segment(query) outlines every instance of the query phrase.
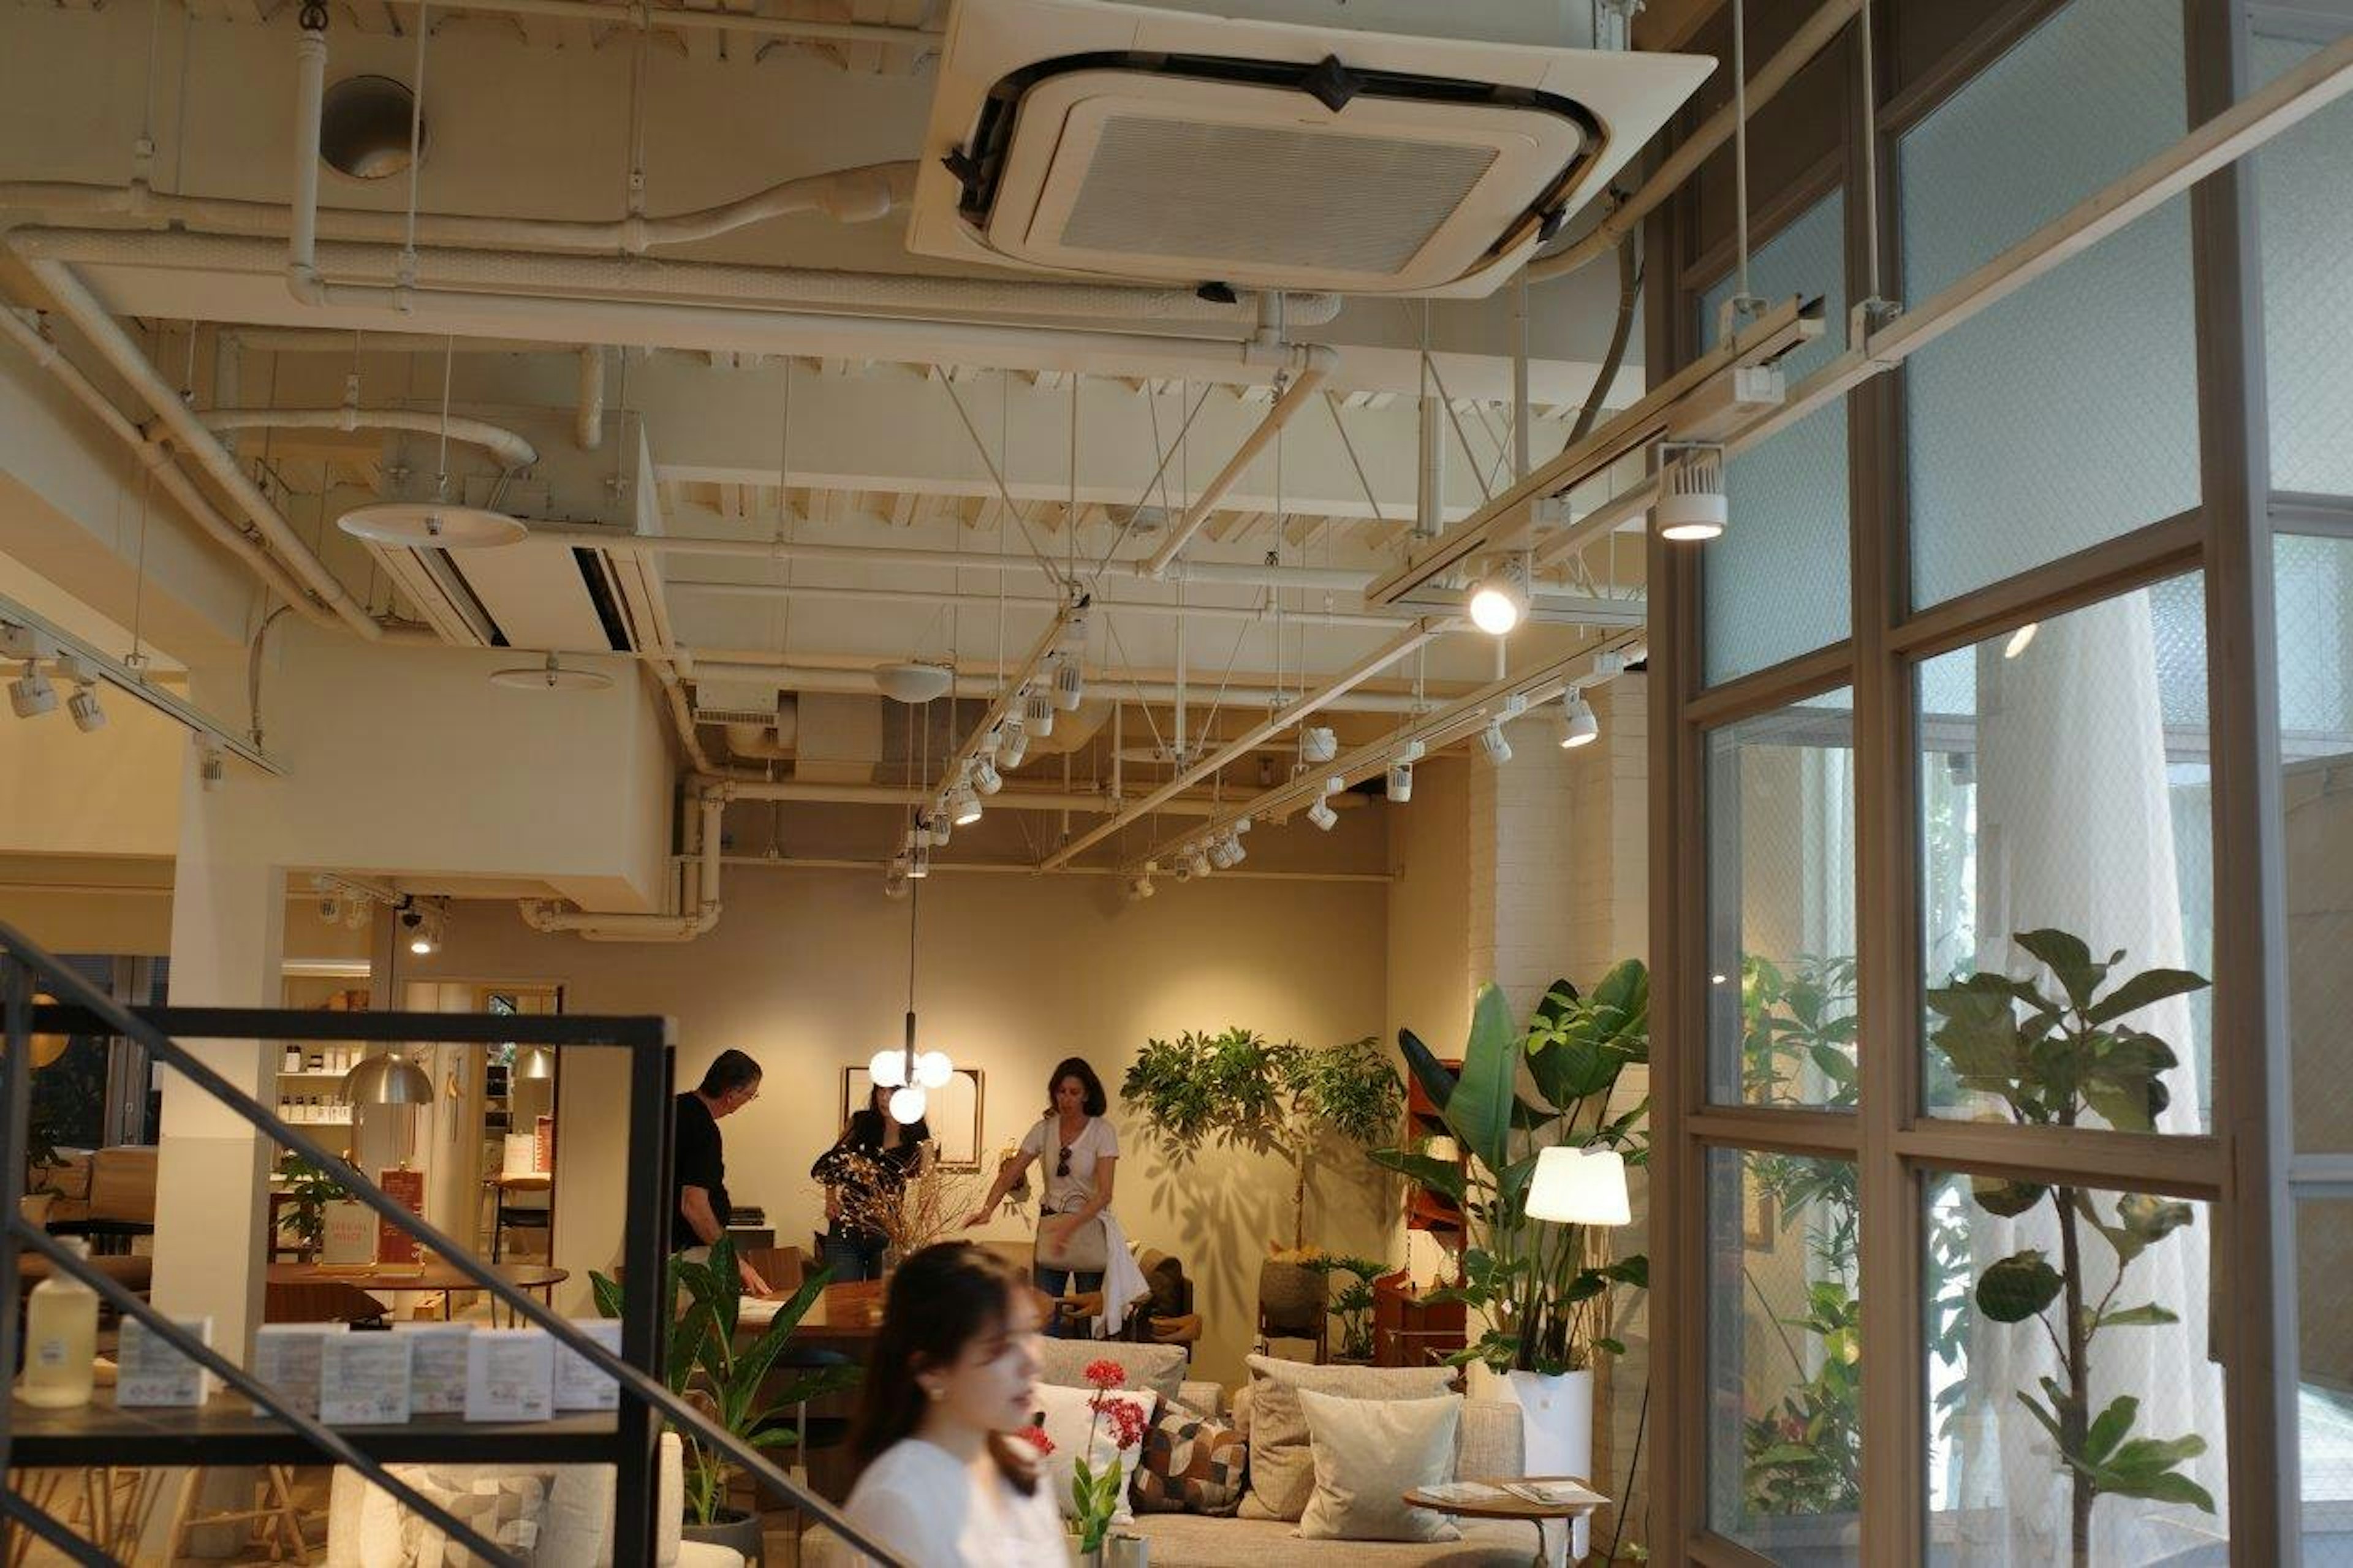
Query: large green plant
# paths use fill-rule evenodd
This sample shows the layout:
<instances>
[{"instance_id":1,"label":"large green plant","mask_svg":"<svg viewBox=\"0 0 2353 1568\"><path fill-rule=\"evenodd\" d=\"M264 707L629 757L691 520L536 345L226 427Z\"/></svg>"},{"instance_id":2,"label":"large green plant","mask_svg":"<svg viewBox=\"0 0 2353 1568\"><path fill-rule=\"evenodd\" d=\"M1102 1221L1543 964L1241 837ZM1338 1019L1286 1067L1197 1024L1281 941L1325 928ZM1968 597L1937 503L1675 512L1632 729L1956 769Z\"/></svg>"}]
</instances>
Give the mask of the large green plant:
<instances>
[{"instance_id":1,"label":"large green plant","mask_svg":"<svg viewBox=\"0 0 2353 1568\"><path fill-rule=\"evenodd\" d=\"M1635 1165L1647 1159L1646 1099L1620 1111L1612 1103L1625 1068L1648 1060L1649 973L1639 961L1627 960L1611 969L1588 997L1564 980L1556 981L1525 1027L1514 1025L1501 990L1490 983L1478 994L1459 1073L1446 1066L1409 1029L1398 1039L1410 1070L1464 1152L1461 1163L1436 1159L1418 1149L1388 1148L1373 1157L1460 1206L1467 1220L1461 1285L1442 1294L1478 1310L1484 1325L1480 1338L1454 1358L1504 1369L1559 1373L1588 1368L1596 1351L1623 1351L1608 1333L1608 1295L1611 1284L1647 1285L1647 1258L1638 1255L1609 1262L1606 1244L1587 1227L1535 1221L1525 1212L1525 1195L1543 1147L1609 1146ZM1524 1076L1535 1099L1519 1093Z\"/></svg>"},{"instance_id":2,"label":"large green plant","mask_svg":"<svg viewBox=\"0 0 2353 1568\"><path fill-rule=\"evenodd\" d=\"M1270 1042L1255 1032L1234 1026L1215 1036L1185 1033L1174 1040L1148 1039L1123 1079L1122 1098L1170 1148L1189 1153L1206 1141L1282 1154L1293 1171L1293 1248L1304 1248L1307 1177L1319 1146L1329 1134L1364 1150L1394 1134L1402 1110L1403 1089L1398 1071L1370 1037L1325 1047L1307 1047L1292 1041Z\"/></svg>"},{"instance_id":3,"label":"large green plant","mask_svg":"<svg viewBox=\"0 0 2353 1568\"><path fill-rule=\"evenodd\" d=\"M809 1368L773 1393L764 1386L798 1325L830 1278L822 1268L807 1277L756 1338L740 1349L736 1343L742 1299L741 1275L732 1240L723 1237L711 1247L707 1262L698 1263L675 1256L669 1260L664 1282L670 1325L664 1360L667 1385L727 1432L760 1449L786 1446L796 1441L796 1431L777 1419L791 1407L857 1384L862 1370L852 1363ZM732 1465L724 1454L683 1432L687 1522L706 1526L719 1521ZM599 1311L609 1318L621 1316L622 1290L617 1280L592 1273L592 1288Z\"/></svg>"},{"instance_id":4,"label":"large green plant","mask_svg":"<svg viewBox=\"0 0 2353 1568\"><path fill-rule=\"evenodd\" d=\"M2182 1462L2204 1452L2207 1441L2196 1433L2164 1438L2134 1436L2139 1402L2123 1394L2093 1410L2090 1389L2094 1345L2105 1332L2178 1322L2176 1312L2153 1300L2116 1304L2135 1263L2195 1218L2189 1204L2142 1194L2121 1194L2104 1211L2085 1188L1978 1177L1971 1186L1972 1202L1987 1213L2017 1219L2050 1205L2062 1254L2055 1267L2041 1248L2023 1248L1986 1267L1973 1287L1975 1309L1995 1322L2039 1322L2053 1345L2062 1373L2016 1395L2052 1438L2059 1468L2070 1480L2073 1562L2090 1563L2093 1504L2101 1494L2138 1498L2216 1510L2213 1497L2179 1469ZM2150 969L2110 984L2124 951L2096 962L2084 940L2062 931L2020 932L2012 940L2046 969L2059 989L1983 971L1927 993L1936 1025L1931 1037L1962 1091L1993 1098L2019 1125L2073 1128L2089 1112L2122 1131L2150 1132L2169 1100L2161 1076L2178 1064L2168 1043L2124 1021L2152 1004L2202 989L2209 982L2187 970ZM2094 1300L2086 1248L2104 1245L2113 1257L2110 1280Z\"/></svg>"},{"instance_id":5,"label":"large green plant","mask_svg":"<svg viewBox=\"0 0 2353 1568\"><path fill-rule=\"evenodd\" d=\"M1383 1263L1359 1257L1316 1256L1303 1259L1304 1266L1325 1279L1330 1315L1338 1320L1340 1333L1336 1355L1343 1361L1371 1361L1375 1352L1372 1319L1376 1300L1372 1282L1388 1270ZM1346 1276L1349 1281L1335 1292L1330 1290L1330 1279L1335 1273Z\"/></svg>"}]
</instances>

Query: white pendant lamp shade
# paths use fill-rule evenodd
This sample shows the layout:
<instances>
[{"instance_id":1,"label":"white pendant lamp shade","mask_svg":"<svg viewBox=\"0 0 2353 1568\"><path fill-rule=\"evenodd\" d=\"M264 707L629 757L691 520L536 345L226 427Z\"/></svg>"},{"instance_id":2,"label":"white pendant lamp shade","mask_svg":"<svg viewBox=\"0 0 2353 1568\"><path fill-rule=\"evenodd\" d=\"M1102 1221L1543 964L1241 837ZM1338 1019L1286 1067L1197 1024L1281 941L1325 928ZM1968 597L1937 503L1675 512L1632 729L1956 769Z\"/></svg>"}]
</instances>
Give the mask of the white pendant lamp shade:
<instances>
[{"instance_id":1,"label":"white pendant lamp shade","mask_svg":"<svg viewBox=\"0 0 2353 1568\"><path fill-rule=\"evenodd\" d=\"M337 522L343 532L374 543L396 547L454 549L489 548L516 543L529 535L526 526L515 518L485 509L439 503L388 502L360 507L343 514Z\"/></svg>"},{"instance_id":2,"label":"white pendant lamp shade","mask_svg":"<svg viewBox=\"0 0 2353 1568\"><path fill-rule=\"evenodd\" d=\"M1631 1222L1624 1161L1616 1151L1590 1147L1581 1149L1557 1146L1542 1150L1528 1192L1525 1210L1531 1217L1557 1223L1602 1226L1624 1226Z\"/></svg>"},{"instance_id":3,"label":"white pendant lamp shade","mask_svg":"<svg viewBox=\"0 0 2353 1568\"><path fill-rule=\"evenodd\" d=\"M900 1048L889 1048L876 1053L870 1062L870 1075L873 1083L883 1088L897 1089L906 1087L907 1081L905 1075L906 1060L905 1053Z\"/></svg>"},{"instance_id":4,"label":"white pendant lamp shade","mask_svg":"<svg viewBox=\"0 0 2353 1568\"><path fill-rule=\"evenodd\" d=\"M923 1119L926 1110L926 1095L921 1088L906 1087L893 1090L888 1101L888 1110L892 1119L902 1124L911 1124Z\"/></svg>"},{"instance_id":5,"label":"white pendant lamp shade","mask_svg":"<svg viewBox=\"0 0 2353 1568\"><path fill-rule=\"evenodd\" d=\"M923 1089L934 1089L946 1086L953 1075L953 1065L950 1058L944 1052L933 1050L918 1053L915 1059L915 1085Z\"/></svg>"},{"instance_id":6,"label":"white pendant lamp shade","mask_svg":"<svg viewBox=\"0 0 2353 1568\"><path fill-rule=\"evenodd\" d=\"M540 667L505 668L492 672L491 684L510 689L584 691L606 689L612 686L612 677L601 671L561 665L555 654L550 653Z\"/></svg>"},{"instance_id":7,"label":"white pendant lamp shade","mask_svg":"<svg viewBox=\"0 0 2353 1568\"><path fill-rule=\"evenodd\" d=\"M435 1100L432 1081L424 1069L397 1053L364 1058L343 1077L340 1092L343 1102L352 1105L427 1105Z\"/></svg>"}]
</instances>

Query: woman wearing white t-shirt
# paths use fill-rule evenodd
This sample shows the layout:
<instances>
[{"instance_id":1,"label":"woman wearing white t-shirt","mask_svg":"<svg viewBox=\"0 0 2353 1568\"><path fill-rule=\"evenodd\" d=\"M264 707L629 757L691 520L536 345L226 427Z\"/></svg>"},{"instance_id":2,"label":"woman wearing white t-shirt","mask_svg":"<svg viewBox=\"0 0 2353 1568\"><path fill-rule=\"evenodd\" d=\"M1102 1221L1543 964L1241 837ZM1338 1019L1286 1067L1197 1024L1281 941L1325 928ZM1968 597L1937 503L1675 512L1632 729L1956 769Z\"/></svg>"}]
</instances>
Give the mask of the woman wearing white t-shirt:
<instances>
[{"instance_id":1,"label":"woman wearing white t-shirt","mask_svg":"<svg viewBox=\"0 0 2353 1568\"><path fill-rule=\"evenodd\" d=\"M1001 1201L1034 1162L1044 1161L1044 1184L1033 1272L1037 1288L1054 1298L1101 1290L1107 1264L1107 1237L1099 1218L1111 1204L1119 1149L1115 1131L1104 1116L1108 1099L1099 1078L1085 1059L1073 1057L1058 1064L1050 1080L1050 1104L1044 1117L1026 1135L1016 1156L1005 1164L978 1212L966 1222L969 1228L987 1224ZM1052 1332L1076 1331L1059 1321Z\"/></svg>"}]
</instances>

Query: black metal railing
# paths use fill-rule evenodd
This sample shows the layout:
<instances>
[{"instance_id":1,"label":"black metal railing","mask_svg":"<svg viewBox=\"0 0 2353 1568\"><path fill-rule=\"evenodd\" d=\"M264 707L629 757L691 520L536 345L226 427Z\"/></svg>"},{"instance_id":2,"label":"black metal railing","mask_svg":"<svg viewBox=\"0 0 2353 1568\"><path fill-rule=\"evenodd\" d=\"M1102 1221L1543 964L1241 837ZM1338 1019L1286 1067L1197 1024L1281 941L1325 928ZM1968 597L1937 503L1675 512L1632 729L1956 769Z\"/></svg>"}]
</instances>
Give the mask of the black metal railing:
<instances>
[{"instance_id":1,"label":"black metal railing","mask_svg":"<svg viewBox=\"0 0 2353 1568\"><path fill-rule=\"evenodd\" d=\"M661 1379L671 1067L669 1021L649 1017L299 1012L286 1009L128 1008L0 922L0 1011L5 1011L5 1084L0 1101L0 1197L9 1233L0 1247L0 1375L13 1375L20 1351L19 1245L32 1250L275 1416L289 1431L237 1447L248 1459L278 1440L292 1445L283 1462L333 1461L348 1465L427 1518L486 1563L508 1565L517 1560L387 1469L400 1459L609 1462L615 1465L615 1562L654 1561L660 1422L743 1467L764 1494L776 1495L879 1563L898 1562L750 1444L722 1428L670 1390ZM534 1426L429 1432L395 1426L338 1431L289 1406L280 1394L22 1216L30 1103L30 1039L35 1033L112 1034L130 1039L285 1149L298 1154L514 1313L616 1380L620 1396L611 1432L556 1443ZM184 1038L265 1041L332 1039L350 1042L594 1047L626 1050L630 1063L621 1352L616 1354L516 1287L339 1157L238 1089L179 1042ZM14 1401L0 1402L0 1474L25 1463L227 1463L222 1443L192 1411L178 1431L164 1415L136 1436L117 1430L18 1440ZM11 1480L0 1493L0 1511L79 1562L103 1564L114 1561L19 1493ZM58 1000L35 1006L36 985Z\"/></svg>"}]
</instances>

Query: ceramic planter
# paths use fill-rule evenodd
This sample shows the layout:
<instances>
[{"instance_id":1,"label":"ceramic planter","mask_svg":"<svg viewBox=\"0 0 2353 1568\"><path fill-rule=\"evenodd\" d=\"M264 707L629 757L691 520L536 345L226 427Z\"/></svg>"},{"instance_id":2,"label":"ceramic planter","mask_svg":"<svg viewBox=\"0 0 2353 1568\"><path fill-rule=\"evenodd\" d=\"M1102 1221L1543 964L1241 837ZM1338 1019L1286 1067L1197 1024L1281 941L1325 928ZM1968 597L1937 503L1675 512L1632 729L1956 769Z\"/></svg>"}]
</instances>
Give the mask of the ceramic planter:
<instances>
[{"instance_id":1,"label":"ceramic planter","mask_svg":"<svg viewBox=\"0 0 2353 1568\"><path fill-rule=\"evenodd\" d=\"M687 1521L681 1528L681 1540L722 1546L736 1552L755 1568L764 1562L764 1539L760 1517L756 1514L721 1509L716 1522L704 1526Z\"/></svg>"}]
</instances>

